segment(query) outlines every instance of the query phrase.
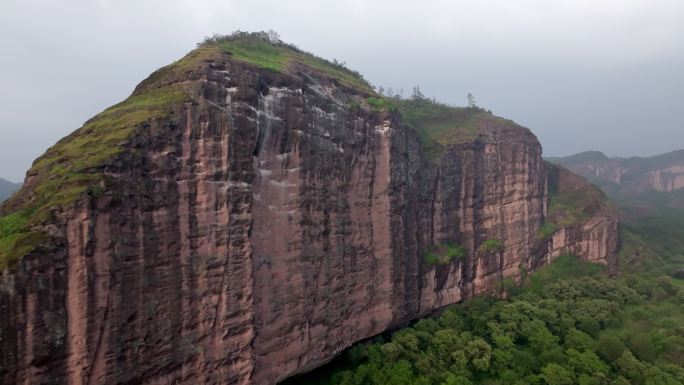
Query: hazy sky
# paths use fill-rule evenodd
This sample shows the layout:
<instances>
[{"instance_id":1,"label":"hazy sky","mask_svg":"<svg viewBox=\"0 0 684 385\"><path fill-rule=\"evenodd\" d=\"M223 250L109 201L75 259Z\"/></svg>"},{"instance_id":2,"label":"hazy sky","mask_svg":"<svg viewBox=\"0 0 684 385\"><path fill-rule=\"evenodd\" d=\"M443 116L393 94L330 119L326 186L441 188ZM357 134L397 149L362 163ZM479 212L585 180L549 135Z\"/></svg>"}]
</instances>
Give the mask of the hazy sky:
<instances>
[{"instance_id":1,"label":"hazy sky","mask_svg":"<svg viewBox=\"0 0 684 385\"><path fill-rule=\"evenodd\" d=\"M419 84L425 94L456 105L465 105L467 92L472 92L481 105L534 130L542 143L545 155L565 155L594 148L612 155L651 155L684 147L684 0L351 0L345 1L247 0L0 0L0 176L15 181L22 180L32 161L56 141L82 125L89 117L125 98L139 81L157 68L183 56L205 36L237 30L277 30L283 39L323 57L345 61L375 85L408 90Z\"/></svg>"}]
</instances>

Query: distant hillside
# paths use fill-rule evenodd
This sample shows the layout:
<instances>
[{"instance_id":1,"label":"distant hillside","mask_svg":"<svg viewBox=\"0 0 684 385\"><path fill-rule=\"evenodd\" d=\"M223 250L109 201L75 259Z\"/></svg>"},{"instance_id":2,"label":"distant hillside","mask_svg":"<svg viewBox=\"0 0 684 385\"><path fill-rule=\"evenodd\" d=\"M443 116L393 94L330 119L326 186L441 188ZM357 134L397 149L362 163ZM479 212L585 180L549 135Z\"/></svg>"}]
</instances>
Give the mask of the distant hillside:
<instances>
[{"instance_id":1,"label":"distant hillside","mask_svg":"<svg viewBox=\"0 0 684 385\"><path fill-rule=\"evenodd\" d=\"M9 197L17 190L21 187L21 183L14 183L6 180L2 178L0 178L0 202L3 201Z\"/></svg>"},{"instance_id":2,"label":"distant hillside","mask_svg":"<svg viewBox=\"0 0 684 385\"><path fill-rule=\"evenodd\" d=\"M574 172L583 176L603 189L610 196L614 198L632 197L652 192L672 192L676 190L684 189L684 149L652 157L610 158L598 151L589 151L565 157L548 158L552 163L560 164Z\"/></svg>"},{"instance_id":3,"label":"distant hillside","mask_svg":"<svg viewBox=\"0 0 684 385\"><path fill-rule=\"evenodd\" d=\"M602 189L616 204L620 211L623 247L622 251L623 257L622 267L627 269L631 265L639 265L647 261L652 264L664 265L668 259L678 256L684 248L684 149L652 157L609 158L599 151L591 151L560 158L547 158L548 161L559 164L583 176Z\"/></svg>"}]
</instances>

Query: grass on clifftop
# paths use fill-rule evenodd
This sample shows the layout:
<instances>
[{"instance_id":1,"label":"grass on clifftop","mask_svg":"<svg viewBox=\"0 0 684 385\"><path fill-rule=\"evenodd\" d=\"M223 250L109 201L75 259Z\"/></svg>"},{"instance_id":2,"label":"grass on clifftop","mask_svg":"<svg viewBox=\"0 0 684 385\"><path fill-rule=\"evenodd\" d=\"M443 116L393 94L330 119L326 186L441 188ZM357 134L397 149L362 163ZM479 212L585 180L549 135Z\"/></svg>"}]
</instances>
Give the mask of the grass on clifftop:
<instances>
[{"instance_id":1,"label":"grass on clifftop","mask_svg":"<svg viewBox=\"0 0 684 385\"><path fill-rule=\"evenodd\" d=\"M343 63L323 59L284 42L273 32L264 32L248 33L239 31L229 35L216 35L207 39L199 45L199 49L177 64L182 66L193 60L214 54L221 51L230 53L234 59L250 63L262 68L277 72L296 73L303 66L325 76L335 79L342 85L365 92L370 95L365 101L372 110L378 112L388 110L399 111L404 121L417 130L421 137L425 153L433 160L446 151L446 146L474 141L482 132L483 125L489 122L509 124L513 122L495 116L480 107L452 107L421 96L410 99L403 99L378 95L360 74L345 67Z\"/></svg>"},{"instance_id":2,"label":"grass on clifftop","mask_svg":"<svg viewBox=\"0 0 684 385\"><path fill-rule=\"evenodd\" d=\"M488 121L500 123L513 124L513 122L495 116L483 109L476 107L454 107L423 97L415 97L411 99L397 99L392 101L400 112L404 120L418 131L421 137L423 148L429 158L435 159L445 152L446 146L474 141L482 132L482 124Z\"/></svg>"},{"instance_id":3,"label":"grass on clifftop","mask_svg":"<svg viewBox=\"0 0 684 385\"><path fill-rule=\"evenodd\" d=\"M382 96L375 92L370 84L358 72L348 69L344 63L326 60L301 50L295 46L284 42L274 32L259 32L251 33L238 31L228 35L216 35L199 44L198 49L164 70L185 71L193 69L197 62L214 58L222 52L227 52L236 60L246 62L271 71L296 74L306 68L319 74L334 79L342 85L367 93L366 103L374 111L399 111L404 121L417 130L421 137L425 153L432 159L436 159L446 151L446 146L474 141L482 132L483 126L488 123L513 124L513 122L495 116L480 107L453 107L421 96L408 99ZM163 76L163 70L155 76Z\"/></svg>"},{"instance_id":4,"label":"grass on clifftop","mask_svg":"<svg viewBox=\"0 0 684 385\"><path fill-rule=\"evenodd\" d=\"M603 209L612 209L612 205L608 199L601 190L593 186L583 178L570 172L559 166L548 163L546 163L548 174L548 195L549 195L547 230L548 232L549 226L560 227L572 226L588 219L594 213Z\"/></svg>"},{"instance_id":5,"label":"grass on clifftop","mask_svg":"<svg viewBox=\"0 0 684 385\"><path fill-rule=\"evenodd\" d=\"M238 31L228 35L215 35L207 39L198 46L200 50L208 48L218 48L231 54L234 59L253 64L259 67L278 72L297 72L297 66L304 66L321 74L337 80L342 85L363 91L369 94L375 94L371 86L358 72L348 69L344 64L335 60L330 61L301 50L294 45L285 43L273 32L257 32L251 33Z\"/></svg>"},{"instance_id":6,"label":"grass on clifftop","mask_svg":"<svg viewBox=\"0 0 684 385\"><path fill-rule=\"evenodd\" d=\"M122 142L128 140L138 127L145 122L167 115L173 105L184 101L186 96L175 87L167 86L130 97L124 101L107 109L85 123L83 127L61 140L35 161L28 173L35 180L25 185L22 190L5 203L4 210L11 208L12 212L0 218L0 269L10 266L36 247L47 237L34 227L41 224L49 219L52 209L63 207L74 202L88 193L96 193L103 176L101 168L112 158L123 150Z\"/></svg>"}]
</instances>

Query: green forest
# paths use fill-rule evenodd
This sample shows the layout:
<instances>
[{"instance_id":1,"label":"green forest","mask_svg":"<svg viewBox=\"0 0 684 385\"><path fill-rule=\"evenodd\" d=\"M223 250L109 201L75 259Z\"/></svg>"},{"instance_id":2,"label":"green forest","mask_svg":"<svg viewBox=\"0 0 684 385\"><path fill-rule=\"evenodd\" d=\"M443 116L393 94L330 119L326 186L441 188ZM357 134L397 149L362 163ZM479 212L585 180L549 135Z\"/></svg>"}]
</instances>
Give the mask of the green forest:
<instances>
[{"instance_id":1,"label":"green forest","mask_svg":"<svg viewBox=\"0 0 684 385\"><path fill-rule=\"evenodd\" d=\"M602 266L581 261L572 256L565 256L526 279L520 286L507 284L507 299L478 298L450 307L437 317L422 319L411 326L353 347L330 364L304 376L291 379L285 383L305 385L406 385L413 384L436 385L464 385L475 384L498 385L573 385L666 385L684 384L684 280L675 278L671 273L684 265L681 255L673 255L653 263L655 257L651 256L648 264L638 264L623 255L623 272L616 278L608 278Z\"/></svg>"}]
</instances>

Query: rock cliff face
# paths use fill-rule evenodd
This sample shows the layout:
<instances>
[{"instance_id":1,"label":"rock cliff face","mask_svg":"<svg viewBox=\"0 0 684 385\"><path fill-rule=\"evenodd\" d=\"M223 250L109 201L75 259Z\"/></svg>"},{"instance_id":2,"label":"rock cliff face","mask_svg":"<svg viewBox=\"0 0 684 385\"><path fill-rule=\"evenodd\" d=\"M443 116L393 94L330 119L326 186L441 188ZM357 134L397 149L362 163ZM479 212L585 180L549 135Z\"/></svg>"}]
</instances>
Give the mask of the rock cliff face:
<instances>
[{"instance_id":1,"label":"rock cliff face","mask_svg":"<svg viewBox=\"0 0 684 385\"><path fill-rule=\"evenodd\" d=\"M617 222L610 209L590 207L574 222L555 223L551 233L539 235L544 223L550 220L547 189L563 192L567 185L548 177L539 142L527 129L479 111L470 122L477 135L471 140L445 143L438 158L426 156L420 130L410 127L392 107L377 106L377 94L349 79L350 74L286 47L268 45L287 66L276 70L255 59L244 47L217 43L203 46L181 61L159 71L138 86L131 99L105 112L56 145L34 164L21 191L0 208L0 252L5 264L0 277L0 384L271 384L322 364L353 343L425 315L438 308L496 288L498 280L538 268L561 253L572 252L601 263L612 263L617 246ZM465 253L426 258L426 251L441 245L458 245ZM111 143L84 158L69 155L82 144ZM579 178L573 188L587 185Z\"/></svg>"}]
</instances>

